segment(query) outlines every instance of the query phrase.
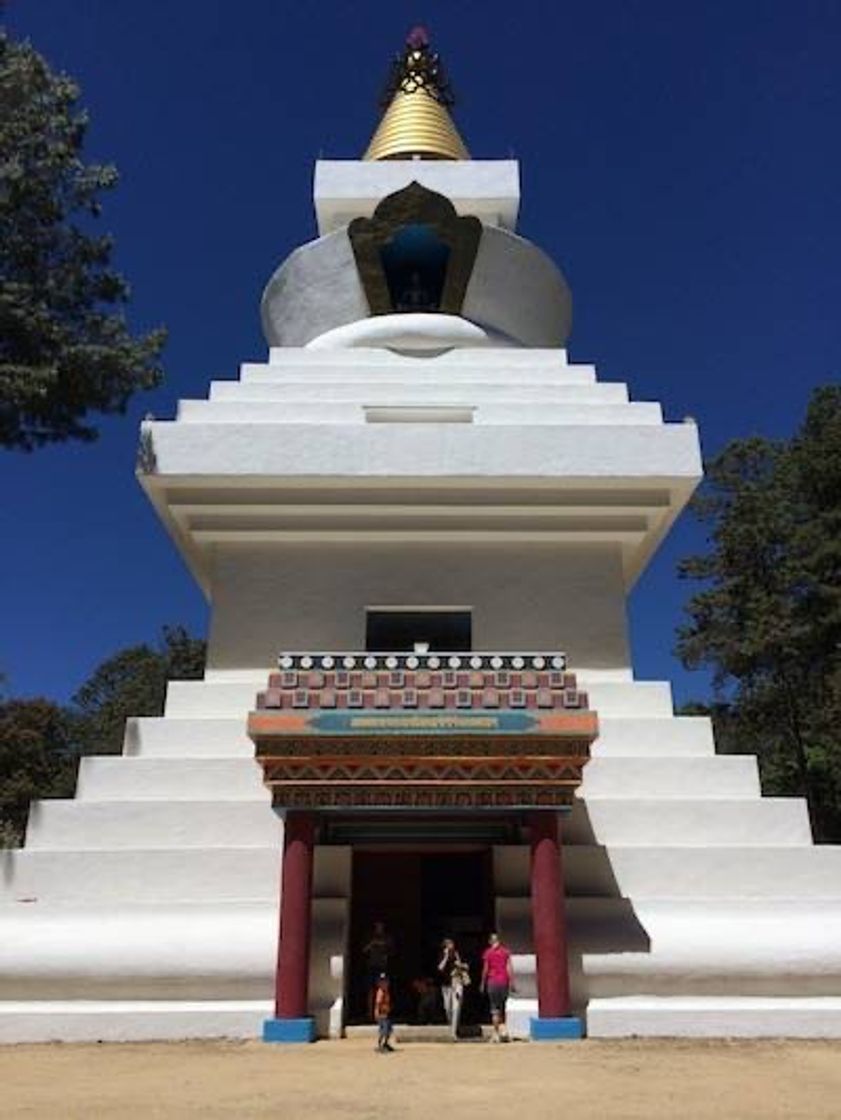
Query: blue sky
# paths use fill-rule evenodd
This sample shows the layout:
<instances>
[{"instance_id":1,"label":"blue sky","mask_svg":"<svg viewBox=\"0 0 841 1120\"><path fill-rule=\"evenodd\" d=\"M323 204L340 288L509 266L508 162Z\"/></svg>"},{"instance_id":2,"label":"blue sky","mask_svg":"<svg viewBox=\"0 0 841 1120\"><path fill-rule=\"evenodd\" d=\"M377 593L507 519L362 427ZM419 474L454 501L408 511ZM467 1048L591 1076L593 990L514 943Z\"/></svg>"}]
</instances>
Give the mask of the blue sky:
<instances>
[{"instance_id":1,"label":"blue sky","mask_svg":"<svg viewBox=\"0 0 841 1120\"><path fill-rule=\"evenodd\" d=\"M235 377L239 362L265 357L257 311L262 285L289 250L314 235L310 180L315 157L358 158L376 124L376 102L392 55L411 24L425 21L448 66L459 100L456 119L474 157L519 157L524 191L520 230L561 264L574 293L575 319L569 349L573 360L596 363L601 379L629 381L634 400L662 400L668 418L697 417L708 458L729 439L753 433L784 436L797 426L812 387L839 377L839 344L841 7L836 0L706 0L591 0L587 3L370 2L306 4L264 0L143 0L9 0L7 24L80 82L91 118L88 157L117 163L123 181L106 201L102 226L117 237L117 261L134 288L130 316L137 327L167 324L166 384L136 400L127 416L105 421L99 443L1 456L0 664L8 693L69 697L99 661L126 644L155 637L163 623L180 621L203 632L207 608L133 479L138 421L146 411L169 418L179 397L203 397L211 377ZM675 561L703 539L684 516L633 593L631 612L637 675L674 679L678 698L704 693L704 679L682 672L670 652L688 588L675 577Z\"/></svg>"}]
</instances>

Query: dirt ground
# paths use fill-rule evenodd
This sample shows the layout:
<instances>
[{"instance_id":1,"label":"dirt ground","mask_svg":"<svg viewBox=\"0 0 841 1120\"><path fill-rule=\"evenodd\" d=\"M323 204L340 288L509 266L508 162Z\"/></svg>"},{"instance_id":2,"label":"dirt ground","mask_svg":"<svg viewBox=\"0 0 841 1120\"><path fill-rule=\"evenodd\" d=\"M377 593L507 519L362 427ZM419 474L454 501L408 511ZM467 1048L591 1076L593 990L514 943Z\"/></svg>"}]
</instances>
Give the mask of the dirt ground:
<instances>
[{"instance_id":1,"label":"dirt ground","mask_svg":"<svg viewBox=\"0 0 841 1120\"><path fill-rule=\"evenodd\" d=\"M839 1120L841 1116L841 1042L761 1041L589 1041L561 1044L408 1044L393 1055L376 1055L366 1039L288 1047L251 1042L200 1042L157 1044L25 1045L0 1047L0 1114L6 1119L96 1120L100 1118L272 1118L283 1120L350 1118L357 1120L479 1120L629 1120L662 1118L732 1120Z\"/></svg>"}]
</instances>

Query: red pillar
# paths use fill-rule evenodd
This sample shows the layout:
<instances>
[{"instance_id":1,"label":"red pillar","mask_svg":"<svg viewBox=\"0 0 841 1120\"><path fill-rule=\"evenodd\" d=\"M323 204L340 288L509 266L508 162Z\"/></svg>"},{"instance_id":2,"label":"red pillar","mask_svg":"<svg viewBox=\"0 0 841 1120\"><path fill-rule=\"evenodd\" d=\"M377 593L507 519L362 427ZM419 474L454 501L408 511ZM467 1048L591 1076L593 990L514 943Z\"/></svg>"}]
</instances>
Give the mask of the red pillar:
<instances>
[{"instance_id":1,"label":"red pillar","mask_svg":"<svg viewBox=\"0 0 841 1120\"><path fill-rule=\"evenodd\" d=\"M534 947L536 956L539 1015L541 1019L553 1019L566 1017L570 1015L570 995L560 830L557 812L532 812L529 817L531 840L531 893Z\"/></svg>"},{"instance_id":2,"label":"red pillar","mask_svg":"<svg viewBox=\"0 0 841 1120\"><path fill-rule=\"evenodd\" d=\"M308 1016L308 988L310 953L312 879L315 820L311 814L290 811L286 813L281 878L280 922L275 1004L277 1019L300 1019Z\"/></svg>"}]
</instances>

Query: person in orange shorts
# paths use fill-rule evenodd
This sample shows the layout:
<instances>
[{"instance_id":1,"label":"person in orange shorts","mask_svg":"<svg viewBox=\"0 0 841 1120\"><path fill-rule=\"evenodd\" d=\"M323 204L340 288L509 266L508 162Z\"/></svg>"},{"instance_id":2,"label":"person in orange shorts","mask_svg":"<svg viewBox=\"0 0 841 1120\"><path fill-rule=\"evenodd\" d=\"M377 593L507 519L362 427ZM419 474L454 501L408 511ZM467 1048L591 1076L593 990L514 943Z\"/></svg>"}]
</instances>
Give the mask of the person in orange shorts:
<instances>
[{"instance_id":1,"label":"person in orange shorts","mask_svg":"<svg viewBox=\"0 0 841 1120\"><path fill-rule=\"evenodd\" d=\"M391 997L389 979L384 972L378 978L374 994L374 1016L379 1028L376 1048L378 1052L391 1052L395 1049L390 1042L393 1029L391 1022Z\"/></svg>"}]
</instances>

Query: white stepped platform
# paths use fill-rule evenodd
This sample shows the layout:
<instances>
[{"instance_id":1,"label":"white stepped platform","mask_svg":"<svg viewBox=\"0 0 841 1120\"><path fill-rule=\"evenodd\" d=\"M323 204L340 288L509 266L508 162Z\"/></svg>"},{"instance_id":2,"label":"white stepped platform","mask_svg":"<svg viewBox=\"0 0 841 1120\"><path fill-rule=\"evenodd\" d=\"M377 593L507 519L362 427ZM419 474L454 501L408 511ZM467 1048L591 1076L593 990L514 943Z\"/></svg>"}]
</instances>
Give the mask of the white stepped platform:
<instances>
[{"instance_id":1,"label":"white stepped platform","mask_svg":"<svg viewBox=\"0 0 841 1120\"><path fill-rule=\"evenodd\" d=\"M570 845L564 852L565 887L570 896L632 899L635 904L644 899L841 899L841 847L833 846L673 846ZM529 849L525 846L494 848L495 883L498 896L529 896Z\"/></svg>"},{"instance_id":2,"label":"white stepped platform","mask_svg":"<svg viewBox=\"0 0 841 1120\"><path fill-rule=\"evenodd\" d=\"M619 895L636 900L647 898L746 898L837 899L841 893L841 847L621 847L572 846L566 851L565 872L567 891L572 895Z\"/></svg>"},{"instance_id":3,"label":"white stepped platform","mask_svg":"<svg viewBox=\"0 0 841 1120\"><path fill-rule=\"evenodd\" d=\"M423 423L451 422L500 425L527 422L535 424L618 424L660 425L663 418L657 405L640 404L616 405L532 403L517 401L490 404L480 398L470 397L456 403L443 399L441 394L394 394L381 391L359 402L340 403L331 400L303 402L284 400L181 401L178 417L179 422L221 424L245 422L255 423L314 424L332 423L361 424L368 422L368 408L388 409L390 422L420 422L414 409L421 409L430 416ZM453 409L465 414L457 419L448 419L446 412ZM436 417L433 411L442 408L442 414ZM401 409L409 411L401 417Z\"/></svg>"},{"instance_id":4,"label":"white stepped platform","mask_svg":"<svg viewBox=\"0 0 841 1120\"><path fill-rule=\"evenodd\" d=\"M267 363L246 362L240 365L240 376L244 379L255 373L270 376L288 371L302 371L306 377L317 377L322 371L353 368L368 371L399 371L402 378L430 376L457 377L464 371L493 374L498 372L509 380L538 375L551 379L578 378L594 381L596 376L595 366L590 363L570 363L564 349L528 348L481 349L455 348L434 356L403 355L383 348L369 347L355 347L351 361L346 350L274 347L270 349Z\"/></svg>"},{"instance_id":5,"label":"white stepped platform","mask_svg":"<svg viewBox=\"0 0 841 1120\"><path fill-rule=\"evenodd\" d=\"M244 724L247 713L253 709L257 691L265 689L271 668L250 670L247 676L236 680L171 681L168 686L165 713L166 718L239 719ZM579 685L588 691L590 706L598 712L600 718L623 717L642 719L658 718L674 719L671 688L669 682L629 681L588 681L585 676L579 675Z\"/></svg>"},{"instance_id":6,"label":"white stepped platform","mask_svg":"<svg viewBox=\"0 0 841 1120\"><path fill-rule=\"evenodd\" d=\"M155 758L115 756L111 757L88 756L80 761L77 795L79 801L113 800L140 801L147 799L164 799L173 801L220 800L224 801L251 800L270 803L270 793L263 784L261 768L255 758Z\"/></svg>"},{"instance_id":7,"label":"white stepped platform","mask_svg":"<svg viewBox=\"0 0 841 1120\"><path fill-rule=\"evenodd\" d=\"M273 1003L270 999L250 1000L85 1000L0 1001L0 1043L87 1042L111 1042L214 1038L255 1038L261 1034L263 1021L273 1015Z\"/></svg>"},{"instance_id":8,"label":"white stepped platform","mask_svg":"<svg viewBox=\"0 0 841 1120\"><path fill-rule=\"evenodd\" d=\"M565 852L566 889L571 896L627 897L632 898L738 899L745 898L837 899L841 893L841 848L788 846L646 847L572 845ZM89 901L155 901L264 900L277 896L278 852L275 846L204 849L180 848L60 851L28 849L3 853L4 875L3 900ZM500 878L498 893L516 895L528 887L516 860L512 860L510 881Z\"/></svg>"},{"instance_id":9,"label":"white stepped platform","mask_svg":"<svg viewBox=\"0 0 841 1120\"><path fill-rule=\"evenodd\" d=\"M267 802L243 801L115 801L91 802L64 800L49 800L36 803L31 810L26 837L26 850L97 850L101 851L130 848L241 848L274 846L279 852L282 841L282 823Z\"/></svg>"},{"instance_id":10,"label":"white stepped platform","mask_svg":"<svg viewBox=\"0 0 841 1120\"><path fill-rule=\"evenodd\" d=\"M604 716L599 712L599 736L591 748L591 757L633 756L638 757L715 757L715 747L711 721L707 717L685 716L640 718L617 716Z\"/></svg>"},{"instance_id":11,"label":"white stepped platform","mask_svg":"<svg viewBox=\"0 0 841 1120\"><path fill-rule=\"evenodd\" d=\"M178 848L143 849L131 848L107 851L71 850L60 851L29 849L0 852L0 867L4 872L0 895L0 905L16 902L83 905L196 902L277 901L280 862L278 847Z\"/></svg>"},{"instance_id":12,"label":"white stepped platform","mask_svg":"<svg viewBox=\"0 0 841 1120\"><path fill-rule=\"evenodd\" d=\"M195 848L127 847L109 850L81 849L72 850L28 849L0 850L0 912L7 903L20 913L19 906L64 905L190 904L278 903L281 844L264 845ZM315 855L313 897L346 897L350 887L350 856L347 847L318 847Z\"/></svg>"},{"instance_id":13,"label":"white stepped platform","mask_svg":"<svg viewBox=\"0 0 841 1120\"><path fill-rule=\"evenodd\" d=\"M164 718L221 718L238 719L244 734L247 715L254 707L257 691L266 688L270 667L262 671L256 671L250 679L234 681L169 681Z\"/></svg>"},{"instance_id":14,"label":"white stepped platform","mask_svg":"<svg viewBox=\"0 0 841 1120\"><path fill-rule=\"evenodd\" d=\"M794 845L811 846L812 840L806 802L797 798L713 799L695 796L690 799L633 799L592 797L577 802L562 829L565 843L619 846L773 846Z\"/></svg>"},{"instance_id":15,"label":"white stepped platform","mask_svg":"<svg viewBox=\"0 0 841 1120\"><path fill-rule=\"evenodd\" d=\"M254 758L104 757L88 756L80 764L77 799L81 801L167 799L175 801L206 800L269 800L269 795L263 786L260 768ZM587 765L580 793L581 797L706 798L739 798L760 797L756 760L749 756L726 756L673 758L617 756L592 758Z\"/></svg>"},{"instance_id":16,"label":"white stepped platform","mask_svg":"<svg viewBox=\"0 0 841 1120\"><path fill-rule=\"evenodd\" d=\"M130 848L195 848L256 847L281 844L282 825L268 803L252 801L87 801L51 800L34 805L27 830L27 850L102 850ZM715 800L651 799L631 802L618 798L593 798L577 804L563 830L566 843L576 845L651 846L657 844L695 846L767 846L812 845L805 803L798 799Z\"/></svg>"},{"instance_id":17,"label":"white stepped platform","mask_svg":"<svg viewBox=\"0 0 841 1120\"><path fill-rule=\"evenodd\" d=\"M277 900L266 899L259 902L234 900L193 903L183 900L149 903L109 900L103 903L74 898L64 902L55 901L0 907L0 920L5 935L0 941L0 999L171 999L206 1000L267 998L271 994L277 943ZM326 906L329 914L337 900L315 900L313 917L320 918Z\"/></svg>"},{"instance_id":18,"label":"white stepped platform","mask_svg":"<svg viewBox=\"0 0 841 1120\"><path fill-rule=\"evenodd\" d=\"M162 486L168 477L197 476L202 479L340 477L348 480L405 478L434 479L463 477L472 481L504 477L510 482L579 477L593 486L650 482L653 477L671 480L667 485L690 492L701 468L694 424L634 425L541 425L411 424L320 424L316 441L310 424L255 425L244 421L222 425L164 421L147 423L143 431L151 432L159 473L143 477Z\"/></svg>"},{"instance_id":19,"label":"white stepped platform","mask_svg":"<svg viewBox=\"0 0 841 1120\"><path fill-rule=\"evenodd\" d=\"M841 997L750 997L728 996L689 997L640 995L628 997L598 998L590 1000L586 1012L587 1036L596 1038L641 1037L707 1037L758 1038L762 1037L823 1038L841 1038Z\"/></svg>"},{"instance_id":20,"label":"white stepped platform","mask_svg":"<svg viewBox=\"0 0 841 1120\"><path fill-rule=\"evenodd\" d=\"M669 682L653 681L589 681L584 674L579 674L579 686L588 692L590 708L595 710L601 718L619 717L654 718L674 718L671 686Z\"/></svg>"},{"instance_id":21,"label":"white stepped platform","mask_svg":"<svg viewBox=\"0 0 841 1120\"><path fill-rule=\"evenodd\" d=\"M124 756L159 757L231 757L254 758L254 745L245 732L245 716L233 719L217 718L202 719L154 717L143 717L128 720L124 748Z\"/></svg>"},{"instance_id":22,"label":"white stepped platform","mask_svg":"<svg viewBox=\"0 0 841 1120\"><path fill-rule=\"evenodd\" d=\"M253 758L254 746L245 733L245 719L241 716L237 718L143 717L128 721L124 749L125 756L150 757L234 757ZM599 718L600 736L591 749L594 757L632 756L637 757L713 757L715 752L711 723L706 717L638 718L620 717Z\"/></svg>"},{"instance_id":23,"label":"white stepped platform","mask_svg":"<svg viewBox=\"0 0 841 1120\"><path fill-rule=\"evenodd\" d=\"M758 770L755 757L749 756L679 757L675 758L616 756L612 757L594 757L587 763L578 795L585 800L591 797L654 798L707 798L760 797Z\"/></svg>"},{"instance_id":24,"label":"white stepped platform","mask_svg":"<svg viewBox=\"0 0 841 1120\"><path fill-rule=\"evenodd\" d=\"M594 1037L641 1035L686 1036L766 1036L841 1037L841 895L832 900L738 899L685 899L647 900L570 898L567 903L573 1006L585 1016L588 1034ZM514 967L524 1015L535 992L535 961L531 941L531 910L528 898L497 898L497 923L514 952Z\"/></svg>"},{"instance_id":25,"label":"white stepped platform","mask_svg":"<svg viewBox=\"0 0 841 1120\"><path fill-rule=\"evenodd\" d=\"M833 898L802 900L788 898L646 899L573 897L566 901L573 981L577 1002L606 995L673 992L678 988L685 994L726 994L727 990L743 994L841 995L841 893ZM516 972L524 977L523 992L531 994L535 967L531 935L531 909L528 897L498 896L496 917L515 955Z\"/></svg>"},{"instance_id":26,"label":"white stepped platform","mask_svg":"<svg viewBox=\"0 0 841 1120\"><path fill-rule=\"evenodd\" d=\"M496 380L480 376L431 382L422 378L411 384L398 375L370 377L357 372L346 377L335 373L332 379L312 381L288 377L281 379L253 379L245 381L213 381L207 401L182 401L180 406L207 403L210 409L237 402L315 402L320 396L328 403L366 404L388 403L471 405L503 405L514 402L533 405L564 406L576 405L583 409L599 406L612 406L612 414L620 415L630 408L632 416L640 408L645 415L655 409L662 415L657 404L650 402L639 402L632 406L628 398L627 386L621 383L543 382L534 380L513 384L501 374Z\"/></svg>"},{"instance_id":27,"label":"white stepped platform","mask_svg":"<svg viewBox=\"0 0 841 1120\"><path fill-rule=\"evenodd\" d=\"M538 363L550 368L582 368L579 363L570 363L567 350L561 347L509 348L483 348L479 354L472 348L454 348L441 353L430 359L413 354L407 355L377 347L361 347L355 347L355 353L363 355L366 363L391 365L396 361L409 365L418 361L425 362L429 360L454 368L461 365L487 361L488 365L509 364L512 369L529 368ZM281 346L271 346L267 357L270 365L280 367L302 363L316 366L324 362L346 363L346 350L296 348Z\"/></svg>"}]
</instances>

